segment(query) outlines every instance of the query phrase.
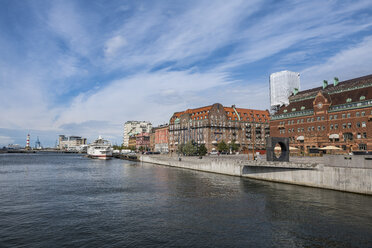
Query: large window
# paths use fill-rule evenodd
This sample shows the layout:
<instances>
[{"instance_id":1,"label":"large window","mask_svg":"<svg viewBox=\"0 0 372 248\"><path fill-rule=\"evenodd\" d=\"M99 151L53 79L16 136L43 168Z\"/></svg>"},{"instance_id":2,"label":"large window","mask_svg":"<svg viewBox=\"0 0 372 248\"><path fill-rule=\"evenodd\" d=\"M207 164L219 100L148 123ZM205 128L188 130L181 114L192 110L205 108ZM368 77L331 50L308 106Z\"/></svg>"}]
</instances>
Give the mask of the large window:
<instances>
[{"instance_id":1,"label":"large window","mask_svg":"<svg viewBox=\"0 0 372 248\"><path fill-rule=\"evenodd\" d=\"M353 134L351 133L344 133L343 135L344 141L348 141L351 140L349 141L353 140Z\"/></svg>"},{"instance_id":2,"label":"large window","mask_svg":"<svg viewBox=\"0 0 372 248\"><path fill-rule=\"evenodd\" d=\"M365 150L363 151L367 150L367 145L365 144L359 144L359 150Z\"/></svg>"}]
</instances>

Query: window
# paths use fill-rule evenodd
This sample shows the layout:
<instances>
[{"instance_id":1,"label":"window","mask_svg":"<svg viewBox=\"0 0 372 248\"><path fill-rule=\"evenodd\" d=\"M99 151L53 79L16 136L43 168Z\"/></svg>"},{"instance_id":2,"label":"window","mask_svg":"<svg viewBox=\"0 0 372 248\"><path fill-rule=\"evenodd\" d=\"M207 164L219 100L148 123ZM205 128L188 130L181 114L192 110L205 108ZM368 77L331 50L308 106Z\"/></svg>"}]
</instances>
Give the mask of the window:
<instances>
[{"instance_id":1,"label":"window","mask_svg":"<svg viewBox=\"0 0 372 248\"><path fill-rule=\"evenodd\" d=\"M366 123L364 122L362 122L362 127L366 127Z\"/></svg>"},{"instance_id":2,"label":"window","mask_svg":"<svg viewBox=\"0 0 372 248\"><path fill-rule=\"evenodd\" d=\"M346 130L346 123L344 123L342 125L344 130L345 128Z\"/></svg>"},{"instance_id":3,"label":"window","mask_svg":"<svg viewBox=\"0 0 372 248\"><path fill-rule=\"evenodd\" d=\"M291 123L291 121L288 121L288 125L292 124Z\"/></svg>"},{"instance_id":4,"label":"window","mask_svg":"<svg viewBox=\"0 0 372 248\"><path fill-rule=\"evenodd\" d=\"M365 100L365 96L361 96L360 99L361 100Z\"/></svg>"},{"instance_id":5,"label":"window","mask_svg":"<svg viewBox=\"0 0 372 248\"><path fill-rule=\"evenodd\" d=\"M353 134L351 133L345 133L343 134L344 140L344 141L351 140L353 140Z\"/></svg>"},{"instance_id":6,"label":"window","mask_svg":"<svg viewBox=\"0 0 372 248\"><path fill-rule=\"evenodd\" d=\"M360 113L358 112L356 112L356 117L359 117L360 115Z\"/></svg>"},{"instance_id":7,"label":"window","mask_svg":"<svg viewBox=\"0 0 372 248\"><path fill-rule=\"evenodd\" d=\"M368 133L364 132L362 137L365 138L367 138L367 134Z\"/></svg>"},{"instance_id":8,"label":"window","mask_svg":"<svg viewBox=\"0 0 372 248\"><path fill-rule=\"evenodd\" d=\"M343 119L347 116L345 114L342 114L342 119Z\"/></svg>"},{"instance_id":9,"label":"window","mask_svg":"<svg viewBox=\"0 0 372 248\"><path fill-rule=\"evenodd\" d=\"M346 101L347 102L351 102L353 100L351 98L347 98Z\"/></svg>"},{"instance_id":10,"label":"window","mask_svg":"<svg viewBox=\"0 0 372 248\"><path fill-rule=\"evenodd\" d=\"M333 128L333 125L330 125L330 130L334 129Z\"/></svg>"},{"instance_id":11,"label":"window","mask_svg":"<svg viewBox=\"0 0 372 248\"><path fill-rule=\"evenodd\" d=\"M365 112L363 112L365 111L361 112L361 116L365 116Z\"/></svg>"},{"instance_id":12,"label":"window","mask_svg":"<svg viewBox=\"0 0 372 248\"><path fill-rule=\"evenodd\" d=\"M357 122L356 124L357 128L360 128L361 126L360 122Z\"/></svg>"},{"instance_id":13,"label":"window","mask_svg":"<svg viewBox=\"0 0 372 248\"><path fill-rule=\"evenodd\" d=\"M347 118L350 118L351 116L351 114L349 112L347 115Z\"/></svg>"},{"instance_id":14,"label":"window","mask_svg":"<svg viewBox=\"0 0 372 248\"><path fill-rule=\"evenodd\" d=\"M333 118L333 116L331 114L329 117L329 120L332 120Z\"/></svg>"},{"instance_id":15,"label":"window","mask_svg":"<svg viewBox=\"0 0 372 248\"><path fill-rule=\"evenodd\" d=\"M321 118L321 120L324 120L325 119L323 115Z\"/></svg>"},{"instance_id":16,"label":"window","mask_svg":"<svg viewBox=\"0 0 372 248\"><path fill-rule=\"evenodd\" d=\"M338 129L338 124L335 124L334 127L334 129Z\"/></svg>"},{"instance_id":17,"label":"window","mask_svg":"<svg viewBox=\"0 0 372 248\"><path fill-rule=\"evenodd\" d=\"M361 133L357 133L357 139L360 139L361 137Z\"/></svg>"},{"instance_id":18,"label":"window","mask_svg":"<svg viewBox=\"0 0 372 248\"><path fill-rule=\"evenodd\" d=\"M317 130L320 131L320 126L319 127L318 125Z\"/></svg>"},{"instance_id":19,"label":"window","mask_svg":"<svg viewBox=\"0 0 372 248\"><path fill-rule=\"evenodd\" d=\"M334 115L334 119L336 120L337 119L337 115Z\"/></svg>"},{"instance_id":20,"label":"window","mask_svg":"<svg viewBox=\"0 0 372 248\"><path fill-rule=\"evenodd\" d=\"M311 129L313 132L315 130L314 126L312 126Z\"/></svg>"},{"instance_id":21,"label":"window","mask_svg":"<svg viewBox=\"0 0 372 248\"><path fill-rule=\"evenodd\" d=\"M311 122L314 122L314 118L311 118Z\"/></svg>"},{"instance_id":22,"label":"window","mask_svg":"<svg viewBox=\"0 0 372 248\"><path fill-rule=\"evenodd\" d=\"M309 118L308 117L307 122L310 122L311 119Z\"/></svg>"},{"instance_id":23,"label":"window","mask_svg":"<svg viewBox=\"0 0 372 248\"><path fill-rule=\"evenodd\" d=\"M301 132L299 131L302 129L298 128L297 132Z\"/></svg>"},{"instance_id":24,"label":"window","mask_svg":"<svg viewBox=\"0 0 372 248\"><path fill-rule=\"evenodd\" d=\"M308 131L312 130L310 129L312 128L308 127Z\"/></svg>"},{"instance_id":25,"label":"window","mask_svg":"<svg viewBox=\"0 0 372 248\"><path fill-rule=\"evenodd\" d=\"M365 144L359 144L359 150L367 150L367 145Z\"/></svg>"},{"instance_id":26,"label":"window","mask_svg":"<svg viewBox=\"0 0 372 248\"><path fill-rule=\"evenodd\" d=\"M320 117L318 115L317 120L318 121L320 121Z\"/></svg>"},{"instance_id":27,"label":"window","mask_svg":"<svg viewBox=\"0 0 372 248\"><path fill-rule=\"evenodd\" d=\"M325 126L322 126L322 130L325 130Z\"/></svg>"},{"instance_id":28,"label":"window","mask_svg":"<svg viewBox=\"0 0 372 248\"><path fill-rule=\"evenodd\" d=\"M297 121L297 124L301 123L300 122L299 118Z\"/></svg>"}]
</instances>

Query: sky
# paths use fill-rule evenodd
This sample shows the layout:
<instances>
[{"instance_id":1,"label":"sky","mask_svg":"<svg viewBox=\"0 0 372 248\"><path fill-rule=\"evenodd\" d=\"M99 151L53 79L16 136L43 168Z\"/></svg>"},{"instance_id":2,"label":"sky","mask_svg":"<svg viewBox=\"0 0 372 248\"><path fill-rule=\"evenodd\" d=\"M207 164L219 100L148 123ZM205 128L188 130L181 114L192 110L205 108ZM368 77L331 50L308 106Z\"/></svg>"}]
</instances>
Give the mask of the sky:
<instances>
[{"instance_id":1,"label":"sky","mask_svg":"<svg viewBox=\"0 0 372 248\"><path fill-rule=\"evenodd\" d=\"M301 73L301 90L321 86L323 80L331 81L336 75L341 81L372 74L372 0L299 1L219 0L190 0L186 1L170 0L126 1L70 0L0 0L0 147L11 143L25 146L27 133L31 134L31 145L39 138L43 146L54 146L59 134L84 136L90 142L100 135L116 144L122 144L123 124L129 120L146 120L156 125L167 123L174 112L219 103L225 106L235 105L242 108L269 109L269 77L271 73L283 70L289 70Z\"/></svg>"}]
</instances>

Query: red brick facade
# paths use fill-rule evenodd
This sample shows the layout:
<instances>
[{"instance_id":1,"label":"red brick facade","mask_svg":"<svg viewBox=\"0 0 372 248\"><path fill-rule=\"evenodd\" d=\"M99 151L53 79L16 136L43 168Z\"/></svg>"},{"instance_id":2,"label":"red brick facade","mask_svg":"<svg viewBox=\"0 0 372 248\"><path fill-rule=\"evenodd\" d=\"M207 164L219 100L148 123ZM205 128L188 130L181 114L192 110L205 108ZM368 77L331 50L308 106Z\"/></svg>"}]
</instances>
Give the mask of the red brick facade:
<instances>
[{"instance_id":1,"label":"red brick facade","mask_svg":"<svg viewBox=\"0 0 372 248\"><path fill-rule=\"evenodd\" d=\"M345 152L360 150L365 150L372 151L372 75L354 79L330 85L325 84L323 87L303 91L289 98L290 102L288 106L282 106L276 114L272 116L270 123L270 132L272 137L289 137L291 145L306 153L312 148L320 148L331 145L341 148Z\"/></svg>"},{"instance_id":2,"label":"red brick facade","mask_svg":"<svg viewBox=\"0 0 372 248\"><path fill-rule=\"evenodd\" d=\"M266 145L266 137L269 136L269 111L247 109L231 107L225 107L217 103L209 106L174 113L170 120L169 131L169 150L174 153L180 144L184 144L192 140L198 144L205 144L208 150L216 149L218 143L222 141L228 144L234 141L239 145L239 150L242 151L253 149L253 144L255 149L265 149Z\"/></svg>"}]
</instances>

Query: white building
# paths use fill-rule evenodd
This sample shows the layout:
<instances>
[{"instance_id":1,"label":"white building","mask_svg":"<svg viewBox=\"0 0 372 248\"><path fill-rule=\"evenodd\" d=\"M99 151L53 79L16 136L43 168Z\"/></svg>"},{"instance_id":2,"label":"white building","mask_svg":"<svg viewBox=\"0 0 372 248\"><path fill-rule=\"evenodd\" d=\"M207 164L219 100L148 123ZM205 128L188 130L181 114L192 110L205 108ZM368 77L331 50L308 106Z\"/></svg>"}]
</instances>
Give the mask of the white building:
<instances>
[{"instance_id":1,"label":"white building","mask_svg":"<svg viewBox=\"0 0 372 248\"><path fill-rule=\"evenodd\" d=\"M71 136L59 135L59 141L58 148L62 150L62 149L67 150L76 150L80 149L80 145L81 146L87 145L87 139L80 136Z\"/></svg>"},{"instance_id":2,"label":"white building","mask_svg":"<svg viewBox=\"0 0 372 248\"><path fill-rule=\"evenodd\" d=\"M127 121L124 125L123 141L123 145L125 146L129 146L129 137L140 133L150 133L152 128L152 124L150 122L144 121Z\"/></svg>"},{"instance_id":3,"label":"white building","mask_svg":"<svg viewBox=\"0 0 372 248\"><path fill-rule=\"evenodd\" d=\"M296 72L292 72L287 70L285 71L278 72L270 74L270 102L271 110L274 110L283 105L288 105L289 103L288 97L293 93L299 92L300 88L300 74Z\"/></svg>"}]
</instances>

